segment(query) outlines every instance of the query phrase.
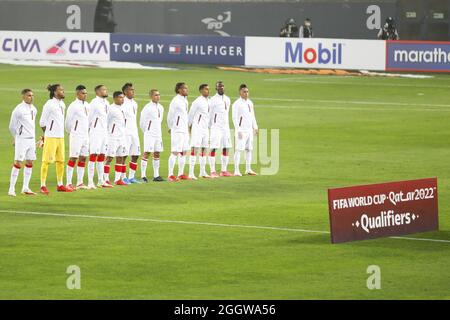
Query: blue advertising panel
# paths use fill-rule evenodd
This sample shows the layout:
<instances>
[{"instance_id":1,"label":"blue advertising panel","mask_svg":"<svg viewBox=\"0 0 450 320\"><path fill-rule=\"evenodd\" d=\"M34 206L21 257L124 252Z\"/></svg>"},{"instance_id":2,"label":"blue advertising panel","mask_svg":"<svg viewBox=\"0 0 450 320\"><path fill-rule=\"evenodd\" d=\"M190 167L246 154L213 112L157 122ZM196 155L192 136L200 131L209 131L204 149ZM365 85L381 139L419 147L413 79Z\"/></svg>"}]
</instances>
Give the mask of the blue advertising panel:
<instances>
[{"instance_id":1,"label":"blue advertising panel","mask_svg":"<svg viewBox=\"0 0 450 320\"><path fill-rule=\"evenodd\" d=\"M245 37L196 36L174 35L123 34L111 34L110 38L111 58L112 61L145 62L162 62L181 63L204 64L241 65L245 65Z\"/></svg>"},{"instance_id":2,"label":"blue advertising panel","mask_svg":"<svg viewBox=\"0 0 450 320\"><path fill-rule=\"evenodd\" d=\"M450 72L450 42L399 41L387 41L386 70L389 71L413 71L436 72Z\"/></svg>"}]
</instances>

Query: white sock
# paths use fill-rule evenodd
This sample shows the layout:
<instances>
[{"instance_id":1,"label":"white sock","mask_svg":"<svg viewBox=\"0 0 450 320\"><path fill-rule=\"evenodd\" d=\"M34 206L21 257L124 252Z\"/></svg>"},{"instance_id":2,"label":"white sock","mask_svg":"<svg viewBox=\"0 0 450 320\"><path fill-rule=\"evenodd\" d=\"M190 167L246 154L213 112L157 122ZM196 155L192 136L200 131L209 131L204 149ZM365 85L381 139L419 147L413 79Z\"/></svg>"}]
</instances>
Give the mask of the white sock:
<instances>
[{"instance_id":1,"label":"white sock","mask_svg":"<svg viewBox=\"0 0 450 320\"><path fill-rule=\"evenodd\" d=\"M141 178L142 178L146 177L147 163L148 162L147 159L141 159Z\"/></svg>"},{"instance_id":2,"label":"white sock","mask_svg":"<svg viewBox=\"0 0 450 320\"><path fill-rule=\"evenodd\" d=\"M216 160L214 155L214 157L212 156L207 157L209 158L210 170L211 174L212 173L216 172L215 165Z\"/></svg>"},{"instance_id":3,"label":"white sock","mask_svg":"<svg viewBox=\"0 0 450 320\"><path fill-rule=\"evenodd\" d=\"M160 161L159 159L153 159L153 163L154 177L159 177L159 173Z\"/></svg>"},{"instance_id":4,"label":"white sock","mask_svg":"<svg viewBox=\"0 0 450 320\"><path fill-rule=\"evenodd\" d=\"M67 185L72 184L72 180L73 176L74 167L69 164L70 162L67 165L66 171L67 177Z\"/></svg>"},{"instance_id":5,"label":"white sock","mask_svg":"<svg viewBox=\"0 0 450 320\"><path fill-rule=\"evenodd\" d=\"M32 172L32 167L25 166L24 171L23 189L24 190L29 190L29 183L31 178Z\"/></svg>"},{"instance_id":6,"label":"white sock","mask_svg":"<svg viewBox=\"0 0 450 320\"><path fill-rule=\"evenodd\" d=\"M97 171L99 183L100 183L104 182L103 178L104 170L104 162L98 162L97 160Z\"/></svg>"},{"instance_id":7,"label":"white sock","mask_svg":"<svg viewBox=\"0 0 450 320\"><path fill-rule=\"evenodd\" d=\"M221 158L221 170L222 172L226 172L227 170L227 168L229 160L229 156L226 156L222 155Z\"/></svg>"},{"instance_id":8,"label":"white sock","mask_svg":"<svg viewBox=\"0 0 450 320\"><path fill-rule=\"evenodd\" d=\"M190 164L189 167L189 176L193 176L194 174L195 167L196 163L197 156L195 155L191 155L189 159Z\"/></svg>"},{"instance_id":9,"label":"white sock","mask_svg":"<svg viewBox=\"0 0 450 320\"><path fill-rule=\"evenodd\" d=\"M246 150L245 153L246 169L247 172L251 171L251 165L252 155L252 151L248 150Z\"/></svg>"},{"instance_id":10,"label":"white sock","mask_svg":"<svg viewBox=\"0 0 450 320\"><path fill-rule=\"evenodd\" d=\"M94 181L95 167L95 161L89 161L88 166L88 184L94 184L93 179Z\"/></svg>"},{"instance_id":11,"label":"white sock","mask_svg":"<svg viewBox=\"0 0 450 320\"><path fill-rule=\"evenodd\" d=\"M240 151L236 150L234 156L235 173L239 172L240 155Z\"/></svg>"},{"instance_id":12,"label":"white sock","mask_svg":"<svg viewBox=\"0 0 450 320\"><path fill-rule=\"evenodd\" d=\"M177 156L173 154L172 153L169 157L168 163L169 161L169 166L168 170L169 172L169 176L173 176L174 174L174 168L176 163L177 157Z\"/></svg>"},{"instance_id":13,"label":"white sock","mask_svg":"<svg viewBox=\"0 0 450 320\"><path fill-rule=\"evenodd\" d=\"M10 191L15 191L15 187L18 177L20 170L14 166L13 166L11 171L10 184Z\"/></svg>"},{"instance_id":14,"label":"white sock","mask_svg":"<svg viewBox=\"0 0 450 320\"><path fill-rule=\"evenodd\" d=\"M200 163L200 174L201 176L205 176L207 175L206 170L206 165L207 159L206 155L202 154L204 155L200 155L199 161Z\"/></svg>"},{"instance_id":15,"label":"white sock","mask_svg":"<svg viewBox=\"0 0 450 320\"><path fill-rule=\"evenodd\" d=\"M186 161L186 156L184 155L179 154L178 163L178 176L183 175L184 173L184 169Z\"/></svg>"},{"instance_id":16,"label":"white sock","mask_svg":"<svg viewBox=\"0 0 450 320\"><path fill-rule=\"evenodd\" d=\"M83 184L85 168L83 164L83 166L80 166L80 163L78 163L77 170L77 186L81 184Z\"/></svg>"}]
</instances>

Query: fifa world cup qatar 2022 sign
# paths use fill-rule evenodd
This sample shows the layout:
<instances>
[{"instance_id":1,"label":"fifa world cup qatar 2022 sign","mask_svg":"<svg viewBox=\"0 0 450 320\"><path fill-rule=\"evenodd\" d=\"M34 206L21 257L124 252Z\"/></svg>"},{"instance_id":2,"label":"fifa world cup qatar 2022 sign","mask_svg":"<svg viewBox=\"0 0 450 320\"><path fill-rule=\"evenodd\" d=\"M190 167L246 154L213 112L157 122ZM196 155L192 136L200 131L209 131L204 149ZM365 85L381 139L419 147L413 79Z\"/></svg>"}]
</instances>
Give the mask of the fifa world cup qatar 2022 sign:
<instances>
[{"instance_id":1,"label":"fifa world cup qatar 2022 sign","mask_svg":"<svg viewBox=\"0 0 450 320\"><path fill-rule=\"evenodd\" d=\"M438 229L438 203L437 178L424 179L358 186L329 189L328 193L329 211L332 243L337 243L383 237L404 235L412 233L429 231Z\"/></svg>"}]
</instances>

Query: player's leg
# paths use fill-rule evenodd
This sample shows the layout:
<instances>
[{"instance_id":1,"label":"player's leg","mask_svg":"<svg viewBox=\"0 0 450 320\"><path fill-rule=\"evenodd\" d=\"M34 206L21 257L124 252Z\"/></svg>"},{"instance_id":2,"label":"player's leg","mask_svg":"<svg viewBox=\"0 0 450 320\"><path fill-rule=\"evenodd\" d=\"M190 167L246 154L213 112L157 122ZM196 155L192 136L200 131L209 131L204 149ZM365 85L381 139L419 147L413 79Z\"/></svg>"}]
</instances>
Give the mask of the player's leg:
<instances>
[{"instance_id":1,"label":"player's leg","mask_svg":"<svg viewBox=\"0 0 450 320\"><path fill-rule=\"evenodd\" d=\"M140 153L141 153L140 148L140 142L138 137L132 136L131 139L131 144L130 148L131 160L129 164L129 173L128 178L131 183L139 183L139 181L135 178L135 174L137 170L138 166L138 161Z\"/></svg>"},{"instance_id":2,"label":"player's leg","mask_svg":"<svg viewBox=\"0 0 450 320\"><path fill-rule=\"evenodd\" d=\"M66 187L63 182L64 175L65 153L65 149L64 138L56 138L56 142L55 163L56 167L57 185L57 191L62 192L70 192L75 191L75 189L71 187Z\"/></svg>"},{"instance_id":3,"label":"player's leg","mask_svg":"<svg viewBox=\"0 0 450 320\"><path fill-rule=\"evenodd\" d=\"M221 144L222 148L221 165L221 176L226 176L224 177L232 176L232 175L227 169L229 161L229 150L231 147L231 140L229 132L227 132L223 134Z\"/></svg>"},{"instance_id":4,"label":"player's leg","mask_svg":"<svg viewBox=\"0 0 450 320\"><path fill-rule=\"evenodd\" d=\"M203 178L211 178L211 176L207 174L206 169L207 156L208 150L206 147L202 147L200 153L199 159L200 167L200 176Z\"/></svg>"},{"instance_id":5,"label":"player's leg","mask_svg":"<svg viewBox=\"0 0 450 320\"><path fill-rule=\"evenodd\" d=\"M100 137L98 140L98 155L96 160L96 164L98 180L98 186L101 187L105 186L105 184L110 185L110 183L105 183L104 178L104 164L106 157L108 148L107 144L107 140L106 137Z\"/></svg>"},{"instance_id":6,"label":"player's leg","mask_svg":"<svg viewBox=\"0 0 450 320\"><path fill-rule=\"evenodd\" d=\"M116 159L115 170L115 174L114 183L117 185L126 185L126 184L122 179L122 175L126 170L126 166L124 165L125 159L125 157L123 156L117 156Z\"/></svg>"},{"instance_id":7,"label":"player's leg","mask_svg":"<svg viewBox=\"0 0 450 320\"><path fill-rule=\"evenodd\" d=\"M189 135L190 134L186 133L181 135L181 141L182 151L179 155L178 162L178 178L182 180L190 180L190 178L184 174L184 170L186 162L186 156L189 152L190 150Z\"/></svg>"},{"instance_id":8,"label":"player's leg","mask_svg":"<svg viewBox=\"0 0 450 320\"><path fill-rule=\"evenodd\" d=\"M74 168L78 159L77 157L70 157L68 161L66 171L66 175L67 187L72 188L73 188L72 181Z\"/></svg>"},{"instance_id":9,"label":"player's leg","mask_svg":"<svg viewBox=\"0 0 450 320\"><path fill-rule=\"evenodd\" d=\"M36 145L34 139L26 139L27 141L27 146L25 154L25 166L24 168L22 193L26 195L35 195L36 193L31 190L29 186L29 183L31 179L33 163L36 159Z\"/></svg>"},{"instance_id":10,"label":"player's leg","mask_svg":"<svg viewBox=\"0 0 450 320\"><path fill-rule=\"evenodd\" d=\"M237 132L236 135L236 141L235 145L236 145L234 157L235 167L234 172L234 176L242 176L239 169L241 152L245 150L245 142L246 136L244 132Z\"/></svg>"},{"instance_id":11,"label":"player's leg","mask_svg":"<svg viewBox=\"0 0 450 320\"><path fill-rule=\"evenodd\" d=\"M41 178L40 176L41 183L41 187L40 192L47 195L49 194L49 192L46 186L46 181L48 173L48 167L50 163L54 162L54 158L56 153L56 142L55 138L45 138L43 148L41 168Z\"/></svg>"},{"instance_id":12,"label":"player's leg","mask_svg":"<svg viewBox=\"0 0 450 320\"><path fill-rule=\"evenodd\" d=\"M172 132L171 135L171 153L168 160L168 180L172 182L174 181L178 181L178 179L174 174L174 168L179 154L182 150L181 139L180 140L180 135L181 134Z\"/></svg>"},{"instance_id":13,"label":"player's leg","mask_svg":"<svg viewBox=\"0 0 450 320\"><path fill-rule=\"evenodd\" d=\"M250 133L246 142L245 153L246 169L245 174L252 175L257 175L251 168L252 157L253 145L253 133Z\"/></svg>"},{"instance_id":14,"label":"player's leg","mask_svg":"<svg viewBox=\"0 0 450 320\"><path fill-rule=\"evenodd\" d=\"M16 195L15 191L15 187L19 174L22 164L22 162L18 160L15 160L12 167L10 178L10 185L8 193L9 196L11 196L15 197Z\"/></svg>"},{"instance_id":15,"label":"player's leg","mask_svg":"<svg viewBox=\"0 0 450 320\"><path fill-rule=\"evenodd\" d=\"M36 193L31 190L29 186L29 183L31 179L32 172L33 162L35 159L35 153L33 157L34 158L26 157L28 158L25 162L24 172L23 181L22 193L26 195L35 195Z\"/></svg>"},{"instance_id":16,"label":"player's leg","mask_svg":"<svg viewBox=\"0 0 450 320\"><path fill-rule=\"evenodd\" d=\"M78 160L77 171L77 179L76 188L79 189L87 189L86 185L84 183L84 178L85 166L87 157L85 156L81 156L81 154Z\"/></svg>"},{"instance_id":17,"label":"player's leg","mask_svg":"<svg viewBox=\"0 0 450 320\"><path fill-rule=\"evenodd\" d=\"M210 151L208 159L209 160L210 170L210 174L212 178L216 178L220 176L216 173L216 150L221 147L220 146L220 138L221 134L220 134L219 130L215 130L213 129L211 130L210 143Z\"/></svg>"},{"instance_id":18,"label":"player's leg","mask_svg":"<svg viewBox=\"0 0 450 320\"><path fill-rule=\"evenodd\" d=\"M95 167L95 166L97 159L97 154L95 153L89 155L88 172L88 189L96 189L96 187L94 183Z\"/></svg>"},{"instance_id":19,"label":"player's leg","mask_svg":"<svg viewBox=\"0 0 450 320\"><path fill-rule=\"evenodd\" d=\"M159 150L154 152L153 155L153 164L154 176L153 181L157 182L161 182L165 180L160 176L159 172L160 162L160 153L162 150L162 146Z\"/></svg>"},{"instance_id":20,"label":"player's leg","mask_svg":"<svg viewBox=\"0 0 450 320\"><path fill-rule=\"evenodd\" d=\"M106 157L104 164L104 170L103 177L102 179L105 183L110 181L109 178L110 171L110 167L111 163L114 158L114 153L113 155L110 151ZM105 185L104 187L106 187Z\"/></svg>"},{"instance_id":21,"label":"player's leg","mask_svg":"<svg viewBox=\"0 0 450 320\"><path fill-rule=\"evenodd\" d=\"M197 179L194 174L198 150L198 148L194 147L192 147L189 159L189 178L196 180Z\"/></svg>"},{"instance_id":22,"label":"player's leg","mask_svg":"<svg viewBox=\"0 0 450 320\"><path fill-rule=\"evenodd\" d=\"M151 152L144 151L143 155L141 159L141 178L143 182L147 183L148 181L148 179L146 177L146 173L148 162L148 160L151 154Z\"/></svg>"}]
</instances>

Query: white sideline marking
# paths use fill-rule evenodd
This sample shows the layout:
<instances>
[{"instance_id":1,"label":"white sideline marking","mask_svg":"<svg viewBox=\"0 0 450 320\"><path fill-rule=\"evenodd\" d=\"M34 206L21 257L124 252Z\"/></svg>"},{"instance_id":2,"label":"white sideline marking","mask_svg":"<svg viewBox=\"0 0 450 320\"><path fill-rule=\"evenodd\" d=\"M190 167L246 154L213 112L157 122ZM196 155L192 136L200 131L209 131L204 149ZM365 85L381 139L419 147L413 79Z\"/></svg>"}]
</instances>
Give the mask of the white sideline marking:
<instances>
[{"instance_id":1,"label":"white sideline marking","mask_svg":"<svg viewBox=\"0 0 450 320\"><path fill-rule=\"evenodd\" d=\"M171 220L156 219L144 218L122 217L87 215L56 213L22 211L0 210L1 213L8 213L28 215L54 216L61 217L84 218L129 221L151 222L162 223L187 224L192 225L197 225L221 227L236 228L258 229L265 230L270 230L294 232L329 234L329 231L323 231L303 229L285 228L281 227L261 226L247 225L229 224L206 222L193 221ZM450 243L450 240L438 239L423 238L401 237L390 237L388 238L396 239L420 241L440 242L445 243Z\"/></svg>"},{"instance_id":2,"label":"white sideline marking","mask_svg":"<svg viewBox=\"0 0 450 320\"><path fill-rule=\"evenodd\" d=\"M263 81L276 82L289 82L294 83L317 84L341 85L354 86L370 86L395 87L401 87L424 88L450 88L450 85L440 85L418 84L411 84L389 83L391 84L385 83L378 83L374 82L368 83L361 82L329 81L311 81L307 79L293 79L289 80L285 79L266 79Z\"/></svg>"}]
</instances>

